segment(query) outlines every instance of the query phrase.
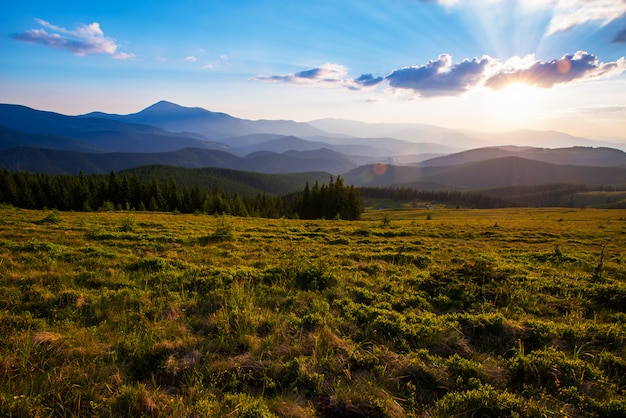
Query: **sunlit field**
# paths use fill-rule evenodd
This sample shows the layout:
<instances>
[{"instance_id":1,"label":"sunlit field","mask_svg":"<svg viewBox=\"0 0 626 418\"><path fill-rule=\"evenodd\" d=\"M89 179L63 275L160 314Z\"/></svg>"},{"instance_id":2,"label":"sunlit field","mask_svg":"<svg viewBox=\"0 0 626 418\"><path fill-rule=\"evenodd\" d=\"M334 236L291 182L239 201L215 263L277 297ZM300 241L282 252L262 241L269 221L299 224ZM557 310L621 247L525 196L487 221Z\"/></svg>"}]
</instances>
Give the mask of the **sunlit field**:
<instances>
[{"instance_id":1,"label":"sunlit field","mask_svg":"<svg viewBox=\"0 0 626 418\"><path fill-rule=\"evenodd\" d=\"M558 209L457 210L444 208L366 212L359 221L270 219L131 212L79 213L23 210L3 206L0 213L0 416L185 416L279 417L350 416L388 417L417 416L626 416L626 210Z\"/></svg>"}]
</instances>

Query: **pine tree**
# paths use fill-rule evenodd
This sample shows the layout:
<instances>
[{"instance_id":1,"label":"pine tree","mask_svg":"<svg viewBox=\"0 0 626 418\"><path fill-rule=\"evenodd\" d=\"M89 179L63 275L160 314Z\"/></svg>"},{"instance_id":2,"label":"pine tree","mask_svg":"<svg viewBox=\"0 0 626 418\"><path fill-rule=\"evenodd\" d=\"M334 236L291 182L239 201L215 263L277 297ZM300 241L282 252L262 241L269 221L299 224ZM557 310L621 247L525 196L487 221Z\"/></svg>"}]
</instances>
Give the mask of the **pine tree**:
<instances>
[{"instance_id":1,"label":"pine tree","mask_svg":"<svg viewBox=\"0 0 626 418\"><path fill-rule=\"evenodd\" d=\"M149 197L150 197L148 209L151 211L167 211L167 205L161 191L161 187L158 180L157 180L156 176L152 176L149 188Z\"/></svg>"},{"instance_id":2,"label":"pine tree","mask_svg":"<svg viewBox=\"0 0 626 418\"><path fill-rule=\"evenodd\" d=\"M248 216L248 212L245 205L244 201L241 198L237 193L235 193L232 199L232 201L231 205L232 215L237 216L243 217Z\"/></svg>"}]
</instances>

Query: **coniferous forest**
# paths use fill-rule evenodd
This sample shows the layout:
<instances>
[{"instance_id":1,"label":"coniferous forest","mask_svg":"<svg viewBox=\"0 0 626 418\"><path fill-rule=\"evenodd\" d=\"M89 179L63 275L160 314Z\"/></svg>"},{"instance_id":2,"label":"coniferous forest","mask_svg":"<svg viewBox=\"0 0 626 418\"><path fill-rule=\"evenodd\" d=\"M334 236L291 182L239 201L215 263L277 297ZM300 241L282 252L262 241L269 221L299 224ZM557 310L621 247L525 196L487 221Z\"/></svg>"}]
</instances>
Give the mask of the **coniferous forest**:
<instances>
[{"instance_id":1,"label":"coniferous forest","mask_svg":"<svg viewBox=\"0 0 626 418\"><path fill-rule=\"evenodd\" d=\"M329 183L320 185L316 182L312 188L307 182L303 192L277 196L262 192L251 195L244 195L237 192L226 193L216 181L209 190L198 185L180 185L171 177L159 178L153 176L146 181L136 174L118 173L112 171L108 176L79 174L78 176L38 174L3 170L0 174L0 202L27 209L57 209L63 211L129 210L219 214L273 218L286 217L308 219L324 218L328 219L339 218L349 220L358 219L364 209L363 202L359 193L353 186L346 186L340 176L335 179L331 176Z\"/></svg>"},{"instance_id":2,"label":"coniferous forest","mask_svg":"<svg viewBox=\"0 0 626 418\"><path fill-rule=\"evenodd\" d=\"M435 204L449 207L490 209L516 207L581 207L588 203L599 207L624 208L624 192L614 187L589 187L584 185L552 184L479 190L420 190L410 187L357 187L346 185L342 177L330 178L328 183L320 184L321 172L308 176L288 176L279 178L261 174L221 169L193 170L160 166L148 166L141 169L118 173L112 170L108 175L97 174L57 175L4 170L0 171L0 202L24 209L51 209L86 212L95 211L128 210L164 212L219 214L270 218L333 219L357 220L367 207L377 208L380 201L401 203L408 207L429 207ZM305 183L304 190L297 185Z\"/></svg>"}]
</instances>

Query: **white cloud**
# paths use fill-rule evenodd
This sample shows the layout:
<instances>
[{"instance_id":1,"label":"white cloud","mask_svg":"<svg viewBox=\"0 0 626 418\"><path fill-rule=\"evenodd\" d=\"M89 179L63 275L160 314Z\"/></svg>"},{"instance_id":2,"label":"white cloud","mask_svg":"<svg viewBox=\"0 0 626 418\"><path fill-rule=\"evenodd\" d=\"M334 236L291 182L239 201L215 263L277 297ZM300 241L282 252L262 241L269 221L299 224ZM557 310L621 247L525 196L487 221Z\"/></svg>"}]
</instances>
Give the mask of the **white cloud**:
<instances>
[{"instance_id":1,"label":"white cloud","mask_svg":"<svg viewBox=\"0 0 626 418\"><path fill-rule=\"evenodd\" d=\"M595 114L605 116L610 116L621 117L626 116L626 105L624 106L614 105L616 106L598 106L594 107L582 108L575 109L575 113L582 113Z\"/></svg>"},{"instance_id":2,"label":"white cloud","mask_svg":"<svg viewBox=\"0 0 626 418\"><path fill-rule=\"evenodd\" d=\"M318 67L306 70L293 74L268 76L260 75L254 78L256 80L272 82L282 82L296 84L305 84L344 87L350 89L359 89L361 84L347 77L347 68L341 65L331 63L327 63Z\"/></svg>"},{"instance_id":3,"label":"white cloud","mask_svg":"<svg viewBox=\"0 0 626 418\"><path fill-rule=\"evenodd\" d=\"M445 7L446 8L450 8L460 3L460 0L436 0L437 3ZM423 0L421 1L427 2L430 0Z\"/></svg>"},{"instance_id":4,"label":"white cloud","mask_svg":"<svg viewBox=\"0 0 626 418\"><path fill-rule=\"evenodd\" d=\"M43 27L51 31L50 33L44 29L33 29L28 31L12 35L13 39L24 42L35 43L54 48L59 48L67 50L79 56L98 54L107 54L116 59L130 59L135 58L135 54L117 51L118 46L113 39L105 36L97 21L87 25L82 25L73 30L69 30L55 25L41 19L34 19Z\"/></svg>"},{"instance_id":5,"label":"white cloud","mask_svg":"<svg viewBox=\"0 0 626 418\"><path fill-rule=\"evenodd\" d=\"M122 52L118 52L120 53L115 53L111 56L116 59L126 60L129 59L133 59L136 57L135 54Z\"/></svg>"},{"instance_id":6,"label":"white cloud","mask_svg":"<svg viewBox=\"0 0 626 418\"><path fill-rule=\"evenodd\" d=\"M549 10L552 16L550 21L546 30L546 34L550 35L571 29L577 26L589 23L596 23L604 26L613 21L626 15L626 1L622 0L508 0L467 0L462 2L458 0L437 0L438 4L447 9L452 9L457 6L461 7L468 4L474 5L478 7L487 7L491 4L505 2L510 3L514 3L518 6L530 9L540 9Z\"/></svg>"},{"instance_id":7,"label":"white cloud","mask_svg":"<svg viewBox=\"0 0 626 418\"><path fill-rule=\"evenodd\" d=\"M193 63L197 61L197 58L194 56L191 55L184 58L186 59L183 59L187 62Z\"/></svg>"},{"instance_id":8,"label":"white cloud","mask_svg":"<svg viewBox=\"0 0 626 418\"><path fill-rule=\"evenodd\" d=\"M228 61L228 57L226 54L222 54L218 60L211 61L207 61L207 63L201 68L209 70L213 69L224 64Z\"/></svg>"},{"instance_id":9,"label":"white cloud","mask_svg":"<svg viewBox=\"0 0 626 418\"><path fill-rule=\"evenodd\" d=\"M605 25L626 15L626 1L622 0L560 0L551 2L546 1L547 5L553 4L553 17L549 25L547 33L549 35L561 31L568 30L576 26L591 22L595 22L601 25Z\"/></svg>"}]
</instances>

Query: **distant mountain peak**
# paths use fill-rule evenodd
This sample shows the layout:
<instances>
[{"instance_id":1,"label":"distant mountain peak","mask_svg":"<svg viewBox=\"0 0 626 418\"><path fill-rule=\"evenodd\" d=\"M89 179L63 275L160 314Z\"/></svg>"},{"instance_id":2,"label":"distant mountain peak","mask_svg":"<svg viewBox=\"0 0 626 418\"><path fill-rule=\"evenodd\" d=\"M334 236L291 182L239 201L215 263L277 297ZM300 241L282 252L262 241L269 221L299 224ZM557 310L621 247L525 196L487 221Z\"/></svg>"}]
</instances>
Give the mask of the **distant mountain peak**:
<instances>
[{"instance_id":1,"label":"distant mountain peak","mask_svg":"<svg viewBox=\"0 0 626 418\"><path fill-rule=\"evenodd\" d=\"M151 110L160 110L162 109L164 110L179 109L184 107L175 103L164 100L161 100L143 110L153 109Z\"/></svg>"},{"instance_id":2,"label":"distant mountain peak","mask_svg":"<svg viewBox=\"0 0 626 418\"><path fill-rule=\"evenodd\" d=\"M207 118L210 119L234 120L235 118L225 113L219 112L215 112L199 107L186 107L164 100L162 100L150 106L131 116L138 118L147 123L158 124L158 121L169 121L197 119ZM182 128L178 126L176 130Z\"/></svg>"},{"instance_id":3,"label":"distant mountain peak","mask_svg":"<svg viewBox=\"0 0 626 418\"><path fill-rule=\"evenodd\" d=\"M182 112L203 110L203 111L209 112L205 110L200 108L191 108L182 106L175 103L164 100L162 100L138 112L138 114L145 114L149 113L152 114L161 113L165 113L169 114L174 112L178 113Z\"/></svg>"}]
</instances>

